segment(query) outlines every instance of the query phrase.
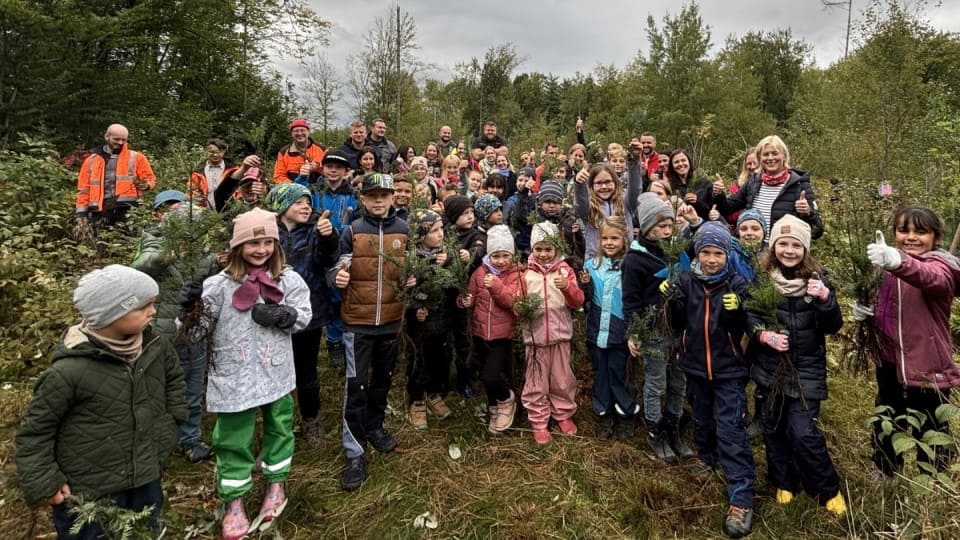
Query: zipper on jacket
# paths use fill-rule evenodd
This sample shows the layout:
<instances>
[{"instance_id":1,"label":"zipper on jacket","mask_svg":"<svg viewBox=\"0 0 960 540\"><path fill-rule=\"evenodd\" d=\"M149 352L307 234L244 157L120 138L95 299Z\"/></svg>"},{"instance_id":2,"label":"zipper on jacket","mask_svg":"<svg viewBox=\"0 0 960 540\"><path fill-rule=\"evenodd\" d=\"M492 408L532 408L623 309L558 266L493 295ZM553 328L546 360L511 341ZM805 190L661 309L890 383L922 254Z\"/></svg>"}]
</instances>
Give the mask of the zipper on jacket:
<instances>
[{"instance_id":1,"label":"zipper on jacket","mask_svg":"<svg viewBox=\"0 0 960 540\"><path fill-rule=\"evenodd\" d=\"M383 276L383 222L381 218L378 225L379 231L378 237L379 245L379 250L377 258L377 292L375 316L375 325L380 325L382 300Z\"/></svg>"},{"instance_id":2,"label":"zipper on jacket","mask_svg":"<svg viewBox=\"0 0 960 540\"><path fill-rule=\"evenodd\" d=\"M709 330L710 314L710 293L705 286L703 287L705 294L704 327L705 351L705 355L707 375L708 380L713 380L712 367L712 355Z\"/></svg>"},{"instance_id":3,"label":"zipper on jacket","mask_svg":"<svg viewBox=\"0 0 960 540\"><path fill-rule=\"evenodd\" d=\"M547 274L543 274L543 287L544 309L544 322L545 344L550 344L549 331L549 314L550 310L549 303L549 296Z\"/></svg>"},{"instance_id":4,"label":"zipper on jacket","mask_svg":"<svg viewBox=\"0 0 960 540\"><path fill-rule=\"evenodd\" d=\"M897 283L897 327L900 355L900 359L902 382L904 389L904 394L906 394L906 388L908 380L905 365L904 343L902 333L902 291L901 286L902 282L899 277L896 277Z\"/></svg>"}]
</instances>

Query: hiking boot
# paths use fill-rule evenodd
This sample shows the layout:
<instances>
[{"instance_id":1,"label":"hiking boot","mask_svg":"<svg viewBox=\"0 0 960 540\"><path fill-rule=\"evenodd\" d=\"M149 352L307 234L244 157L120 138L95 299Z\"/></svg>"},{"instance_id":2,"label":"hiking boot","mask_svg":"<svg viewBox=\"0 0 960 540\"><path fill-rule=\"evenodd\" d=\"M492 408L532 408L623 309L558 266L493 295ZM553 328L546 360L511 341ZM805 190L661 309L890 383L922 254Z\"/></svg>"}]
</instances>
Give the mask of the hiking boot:
<instances>
[{"instance_id":1,"label":"hiking boot","mask_svg":"<svg viewBox=\"0 0 960 540\"><path fill-rule=\"evenodd\" d=\"M342 473L341 480L341 486L344 491L352 491L358 489L366 478L366 464L365 455L362 454L352 458L346 458L346 466Z\"/></svg>"},{"instance_id":2,"label":"hiking boot","mask_svg":"<svg viewBox=\"0 0 960 540\"><path fill-rule=\"evenodd\" d=\"M724 533L731 538L740 538L749 534L752 530L753 510L747 508L730 505L724 522L723 529Z\"/></svg>"},{"instance_id":3,"label":"hiking boot","mask_svg":"<svg viewBox=\"0 0 960 540\"><path fill-rule=\"evenodd\" d=\"M409 414L409 419L414 428L421 431L426 430L428 426L427 419L427 404L423 401L415 401L410 405Z\"/></svg>"},{"instance_id":4,"label":"hiking boot","mask_svg":"<svg viewBox=\"0 0 960 540\"><path fill-rule=\"evenodd\" d=\"M844 499L841 493L840 492L836 493L838 494L826 502L825 506L828 511L838 516L843 516L847 511L847 507Z\"/></svg>"},{"instance_id":5,"label":"hiking boot","mask_svg":"<svg viewBox=\"0 0 960 540\"><path fill-rule=\"evenodd\" d=\"M442 398L440 394L432 394L427 396L426 406L430 413L442 420L445 419L451 415L451 411Z\"/></svg>"},{"instance_id":6,"label":"hiking boot","mask_svg":"<svg viewBox=\"0 0 960 540\"><path fill-rule=\"evenodd\" d=\"M635 430L635 416L631 415L632 416L623 416L619 417L616 427L615 435L618 440L625 441L630 439L634 436Z\"/></svg>"},{"instance_id":7,"label":"hiking boot","mask_svg":"<svg viewBox=\"0 0 960 540\"><path fill-rule=\"evenodd\" d=\"M578 429L576 425L573 420L568 418L569 419L559 420L557 422L558 426L562 434L566 436L576 436Z\"/></svg>"},{"instance_id":8,"label":"hiking boot","mask_svg":"<svg viewBox=\"0 0 960 540\"><path fill-rule=\"evenodd\" d=\"M368 433L368 439L371 444L378 452L385 453L392 453L397 444L396 440L392 434L384 428L381 428Z\"/></svg>"},{"instance_id":9,"label":"hiking boot","mask_svg":"<svg viewBox=\"0 0 960 540\"><path fill-rule=\"evenodd\" d=\"M213 455L211 448L201 441L199 441L188 447L183 447L183 453L186 460L193 464L199 463L212 457Z\"/></svg>"},{"instance_id":10,"label":"hiking boot","mask_svg":"<svg viewBox=\"0 0 960 540\"><path fill-rule=\"evenodd\" d=\"M677 463L677 457L668 443L666 437L664 427L660 422L655 424L648 424L647 431L647 438L648 446L657 458L669 464L673 464Z\"/></svg>"},{"instance_id":11,"label":"hiking boot","mask_svg":"<svg viewBox=\"0 0 960 540\"><path fill-rule=\"evenodd\" d=\"M248 530L249 533L258 532L263 532L269 529L273 521L281 515L288 503L283 482L277 482L269 484L258 515L251 524Z\"/></svg>"},{"instance_id":12,"label":"hiking boot","mask_svg":"<svg viewBox=\"0 0 960 540\"><path fill-rule=\"evenodd\" d=\"M677 457L684 460L692 458L697 454L688 446L681 436L678 421L669 421L665 420L663 425L666 441L670 448Z\"/></svg>"},{"instance_id":13,"label":"hiking boot","mask_svg":"<svg viewBox=\"0 0 960 540\"><path fill-rule=\"evenodd\" d=\"M221 540L241 540L247 537L248 531L250 524L245 512L242 499L238 498L225 504L223 519L221 523Z\"/></svg>"},{"instance_id":14,"label":"hiking boot","mask_svg":"<svg viewBox=\"0 0 960 540\"><path fill-rule=\"evenodd\" d=\"M687 462L685 468L691 473L695 475L700 475L713 472L713 467L708 464L699 457L695 455Z\"/></svg>"},{"instance_id":15,"label":"hiking boot","mask_svg":"<svg viewBox=\"0 0 960 540\"><path fill-rule=\"evenodd\" d=\"M541 445L550 443L552 440L552 436L550 432L546 428L542 428L538 429L535 428L533 431L533 437L536 443Z\"/></svg>"},{"instance_id":16,"label":"hiking boot","mask_svg":"<svg viewBox=\"0 0 960 540\"><path fill-rule=\"evenodd\" d=\"M614 429L614 418L612 414L602 415L597 417L597 437L602 440L608 440L613 437Z\"/></svg>"},{"instance_id":17,"label":"hiking boot","mask_svg":"<svg viewBox=\"0 0 960 540\"><path fill-rule=\"evenodd\" d=\"M777 489L775 495L775 499L778 504L785 505L790 503L794 499L794 494L790 491L781 489Z\"/></svg>"},{"instance_id":18,"label":"hiking boot","mask_svg":"<svg viewBox=\"0 0 960 540\"><path fill-rule=\"evenodd\" d=\"M327 348L329 363L331 367L338 368L344 367L345 363L345 353L344 346L342 341L327 341Z\"/></svg>"},{"instance_id":19,"label":"hiking boot","mask_svg":"<svg viewBox=\"0 0 960 540\"><path fill-rule=\"evenodd\" d=\"M317 450L323 447L324 441L324 432L319 417L308 419L302 419L300 429L300 434L309 449Z\"/></svg>"},{"instance_id":20,"label":"hiking boot","mask_svg":"<svg viewBox=\"0 0 960 540\"><path fill-rule=\"evenodd\" d=\"M500 434L510 428L514 420L517 406L515 396L511 389L508 399L502 401L498 401L496 405L491 409L496 409L496 415L492 415L490 429L491 433Z\"/></svg>"}]
</instances>

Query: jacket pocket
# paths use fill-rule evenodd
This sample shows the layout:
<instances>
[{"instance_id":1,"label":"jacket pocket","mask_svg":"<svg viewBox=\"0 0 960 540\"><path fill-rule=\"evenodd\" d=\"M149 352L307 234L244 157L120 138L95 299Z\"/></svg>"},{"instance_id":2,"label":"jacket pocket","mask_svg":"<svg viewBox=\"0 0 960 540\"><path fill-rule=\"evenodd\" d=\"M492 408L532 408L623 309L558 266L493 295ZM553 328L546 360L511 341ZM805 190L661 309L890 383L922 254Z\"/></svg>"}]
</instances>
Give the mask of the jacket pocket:
<instances>
[{"instance_id":1,"label":"jacket pocket","mask_svg":"<svg viewBox=\"0 0 960 540\"><path fill-rule=\"evenodd\" d=\"M224 347L215 347L210 357L210 371L211 376L226 377L232 376L239 372L246 360L246 349L241 345L235 345Z\"/></svg>"}]
</instances>

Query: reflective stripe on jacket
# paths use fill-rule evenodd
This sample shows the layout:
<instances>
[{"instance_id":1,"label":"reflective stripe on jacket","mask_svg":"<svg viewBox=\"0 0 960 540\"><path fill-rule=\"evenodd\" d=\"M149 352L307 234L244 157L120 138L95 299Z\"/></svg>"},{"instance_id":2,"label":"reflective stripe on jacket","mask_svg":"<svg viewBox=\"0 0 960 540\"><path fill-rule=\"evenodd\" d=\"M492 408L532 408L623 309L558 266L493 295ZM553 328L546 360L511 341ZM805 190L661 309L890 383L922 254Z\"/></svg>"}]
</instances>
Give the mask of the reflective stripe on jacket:
<instances>
[{"instance_id":1,"label":"reflective stripe on jacket","mask_svg":"<svg viewBox=\"0 0 960 540\"><path fill-rule=\"evenodd\" d=\"M76 203L76 215L85 216L89 212L101 212L104 207L104 183L107 155L102 147L97 149L84 160L80 170ZM146 157L141 153L131 150L125 144L117 159L116 184L116 203L126 203L139 202L141 198L141 191L135 183L135 179L146 181L152 189L155 185L155 175Z\"/></svg>"}]
</instances>

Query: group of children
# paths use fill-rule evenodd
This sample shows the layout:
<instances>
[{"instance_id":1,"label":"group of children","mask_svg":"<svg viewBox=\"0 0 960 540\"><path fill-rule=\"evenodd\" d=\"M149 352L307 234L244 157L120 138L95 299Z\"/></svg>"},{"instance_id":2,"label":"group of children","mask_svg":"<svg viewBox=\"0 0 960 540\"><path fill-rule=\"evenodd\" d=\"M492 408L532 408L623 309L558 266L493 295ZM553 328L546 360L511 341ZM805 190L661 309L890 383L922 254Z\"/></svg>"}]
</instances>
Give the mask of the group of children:
<instances>
[{"instance_id":1,"label":"group of children","mask_svg":"<svg viewBox=\"0 0 960 540\"><path fill-rule=\"evenodd\" d=\"M429 415L446 419L451 360L457 367L457 389L467 397L478 377L486 391L490 434L502 434L513 425L520 400L537 444L551 443L551 422L565 436L576 435L577 381L570 363L576 311L584 309L586 346L594 369L592 404L599 438L630 438L642 410L649 446L657 458L704 473L720 467L726 476L729 506L723 528L728 537L741 537L752 531L756 473L748 433L747 380L757 383L756 417L762 428L770 480L779 504L788 504L801 488L838 516L847 510L818 420L821 401L827 397L825 336L837 332L843 323L835 290L811 252L811 225L789 213L768 226L761 211L744 209L733 226L703 219L694 207L641 191L643 168L636 160L628 163L627 188L610 164L586 168L573 180L575 218L564 205L568 190L558 182L544 179L535 193L532 170L520 170L504 216L502 192L469 195L469 187L416 208L398 197L398 179L382 173L365 174L357 191L346 187L346 160L333 151L324 155L322 189L303 178L273 187L261 206L236 217L228 250L210 276L174 276L162 289L145 273L115 264L82 277L73 298L83 320L66 332L17 433L17 466L28 502L53 504L55 525L65 538L71 522L66 496L109 497L125 508L161 507L160 466L180 435L181 448L192 461L210 456L199 440L199 390L183 383L200 342L211 347L205 354L207 411L218 414L212 437L218 493L225 505L221 537L236 540L269 526L288 504L285 486L294 453L295 389L303 438L311 447L322 443L316 361L325 326L329 353L343 355L344 385L342 440L346 461L340 484L347 492L359 488L367 476L367 447L389 454L398 444L383 421L400 349L406 353L408 419L416 429L427 429ZM898 250L881 243L870 245L869 258L889 273L875 308L879 329L899 343L877 371L882 401L901 411L918 404L928 411L960 381L948 345L924 345L901 320L905 297L940 294L934 308L911 307L940 328L949 320L949 302L960 279L960 264L946 252L934 252L943 226L930 210L913 208L899 212L894 221ZM156 302L177 289L180 294L170 313L201 305L207 340L181 337L180 353L149 326ZM750 307L750 283L763 273L782 297L773 317ZM438 298L418 293L453 265L463 265L470 276L462 290L450 284ZM258 514L249 520L243 502L257 465L268 483ZM892 475L902 463L878 435L877 466ZM140 266L163 284L173 270L170 256ZM510 372L518 333L525 349L522 388ZM682 438L679 424L687 402L694 427L693 450ZM410 253L422 262L419 274L407 272L402 263ZM260 456L253 450L258 410L263 419ZM932 364L938 369L937 392L923 386ZM643 389L637 388L631 357L640 359ZM156 207L161 225L165 208L185 202L174 197ZM873 307L857 306L856 317L873 318ZM98 524L88 524L80 538L96 537ZM110 406L119 398L134 404L134 411ZM685 237L693 242L683 251L670 244ZM185 431L188 402L196 429ZM930 413L928 429L945 429ZM897 384L917 389L900 396ZM444 235L455 235L454 250Z\"/></svg>"}]
</instances>

